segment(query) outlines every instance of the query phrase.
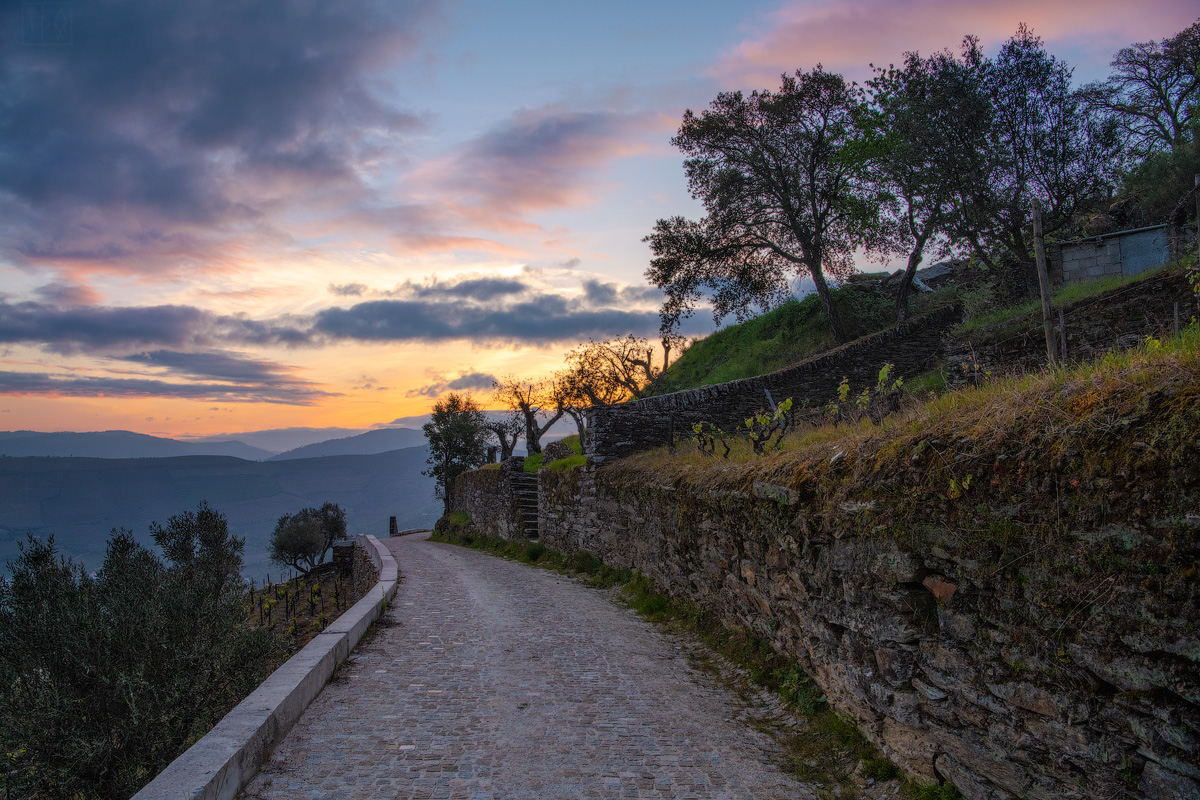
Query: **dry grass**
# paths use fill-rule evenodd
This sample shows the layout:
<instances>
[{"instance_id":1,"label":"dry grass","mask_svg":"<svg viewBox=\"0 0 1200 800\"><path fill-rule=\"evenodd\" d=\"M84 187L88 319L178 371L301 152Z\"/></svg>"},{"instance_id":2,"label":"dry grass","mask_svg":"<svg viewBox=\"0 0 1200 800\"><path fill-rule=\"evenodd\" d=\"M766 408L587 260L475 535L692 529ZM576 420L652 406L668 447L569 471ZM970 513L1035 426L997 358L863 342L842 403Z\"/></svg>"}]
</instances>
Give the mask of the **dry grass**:
<instances>
[{"instance_id":1,"label":"dry grass","mask_svg":"<svg viewBox=\"0 0 1200 800\"><path fill-rule=\"evenodd\" d=\"M865 535L911 535L919 519L951 531L975 529L995 522L981 507L1002 508L1008 523L1048 528L1058 523L1086 528L1114 521L1165 523L1194 509L1200 472L1192 467L1200 454L1200 333L1194 323L1176 338L1109 355L1093 364L1006 378L909 405L876 426L869 421L803 430L786 438L780 451L760 458L744 440L732 441L728 460L706 456L684 443L674 455L664 448L630 457L604 470L627 486L645 482L749 493L758 482L789 488L813 523ZM873 504L887 508L887 515L872 513Z\"/></svg>"}]
</instances>

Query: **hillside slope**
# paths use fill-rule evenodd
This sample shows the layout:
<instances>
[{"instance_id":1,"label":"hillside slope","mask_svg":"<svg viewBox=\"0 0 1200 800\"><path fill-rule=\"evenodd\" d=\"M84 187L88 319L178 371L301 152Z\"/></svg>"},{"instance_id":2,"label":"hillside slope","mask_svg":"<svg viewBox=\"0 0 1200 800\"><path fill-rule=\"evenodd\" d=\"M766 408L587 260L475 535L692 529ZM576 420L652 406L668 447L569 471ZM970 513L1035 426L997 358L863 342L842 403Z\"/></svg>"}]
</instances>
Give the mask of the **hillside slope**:
<instances>
[{"instance_id":1,"label":"hillside slope","mask_svg":"<svg viewBox=\"0 0 1200 800\"><path fill-rule=\"evenodd\" d=\"M196 442L186 442L127 431L63 432L10 431L0 433L0 456L20 457L31 456L78 457L116 459L133 458L156 458L192 455L218 455L253 460L261 460L270 456L271 452L239 441L227 440Z\"/></svg>"},{"instance_id":2,"label":"hillside slope","mask_svg":"<svg viewBox=\"0 0 1200 800\"><path fill-rule=\"evenodd\" d=\"M280 453L267 460L278 461L338 455L362 455L379 453L403 448L424 446L426 440L422 431L408 428L385 428L347 437L327 440L303 446Z\"/></svg>"},{"instance_id":3,"label":"hillside slope","mask_svg":"<svg viewBox=\"0 0 1200 800\"><path fill-rule=\"evenodd\" d=\"M657 395L765 374L784 368L837 346L837 342L827 324L816 295L812 294L802 300L792 300L764 314L741 323L727 326L693 344L668 368L651 394ZM865 278L834 290L834 300L852 339L879 331L894 323L894 310L892 293L880 289L871 279ZM934 307L914 297L909 315L915 315Z\"/></svg>"}]
</instances>

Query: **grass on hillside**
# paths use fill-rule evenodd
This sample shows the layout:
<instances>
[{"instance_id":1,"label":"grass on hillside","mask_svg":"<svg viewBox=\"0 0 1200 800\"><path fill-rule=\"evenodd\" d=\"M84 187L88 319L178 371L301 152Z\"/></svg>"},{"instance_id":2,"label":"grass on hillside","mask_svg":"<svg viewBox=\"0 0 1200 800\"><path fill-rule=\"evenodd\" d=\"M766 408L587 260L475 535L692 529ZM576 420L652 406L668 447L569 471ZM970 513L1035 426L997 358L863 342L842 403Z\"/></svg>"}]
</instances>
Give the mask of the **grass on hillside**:
<instances>
[{"instance_id":1,"label":"grass on hillside","mask_svg":"<svg viewBox=\"0 0 1200 800\"><path fill-rule=\"evenodd\" d=\"M787 708L807 721L803 729L782 741L797 779L818 785L821 796L854 797L858 794L855 771L864 779L880 781L899 777L897 768L860 734L853 722L832 710L818 688L796 662L776 652L767 641L744 631L731 630L693 604L674 600L659 592L647 577L631 570L614 568L587 552L565 554L531 540L507 540L475 532L469 515L455 511L438 521L430 540L468 547L572 576L588 585L617 590L619 599L648 620L694 636L736 666L752 684L776 693ZM903 800L961 800L950 784L932 786L900 778Z\"/></svg>"},{"instance_id":2,"label":"grass on hillside","mask_svg":"<svg viewBox=\"0 0 1200 800\"><path fill-rule=\"evenodd\" d=\"M663 394L683 389L715 384L767 373L780 369L838 345L823 315L818 295L812 294L802 300L790 300L777 308L742 323L724 328L693 344L664 373L653 393ZM894 300L891 294L854 284L833 290L834 302L852 339L881 330L894 321Z\"/></svg>"},{"instance_id":3,"label":"grass on hillside","mask_svg":"<svg viewBox=\"0 0 1200 800\"><path fill-rule=\"evenodd\" d=\"M544 465L544 453L539 453L527 455L524 462L524 472L535 475L543 466L559 471L576 467L585 463L586 459L583 455L582 448L578 434L573 434L559 440L571 450L572 455L567 457L554 460Z\"/></svg>"},{"instance_id":4,"label":"grass on hillside","mask_svg":"<svg viewBox=\"0 0 1200 800\"><path fill-rule=\"evenodd\" d=\"M1036 316L1036 323L1041 326L1041 299L999 308L991 308L987 298L990 288L984 286L967 292L967 321L953 331L953 336L960 339L984 330L1015 324L1025 327L1029 324L1028 318ZM1105 278L1068 284L1053 289L1051 293L1051 306L1056 308L1100 295L1109 291L1157 277L1163 273L1180 267L1176 264L1169 264L1134 276ZM973 298L981 308L974 310L970 307Z\"/></svg>"}]
</instances>

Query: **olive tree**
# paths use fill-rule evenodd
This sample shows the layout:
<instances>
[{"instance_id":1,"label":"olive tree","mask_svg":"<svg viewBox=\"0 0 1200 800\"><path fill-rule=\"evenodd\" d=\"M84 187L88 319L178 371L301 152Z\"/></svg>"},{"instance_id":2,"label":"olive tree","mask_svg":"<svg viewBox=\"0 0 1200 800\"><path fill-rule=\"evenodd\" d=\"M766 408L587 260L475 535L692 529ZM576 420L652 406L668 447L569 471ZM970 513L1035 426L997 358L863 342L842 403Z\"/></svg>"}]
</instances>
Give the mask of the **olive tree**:
<instances>
[{"instance_id":1,"label":"olive tree","mask_svg":"<svg viewBox=\"0 0 1200 800\"><path fill-rule=\"evenodd\" d=\"M833 302L828 279L851 272L855 248L868 243L877 230L875 208L863 175L865 165L854 156L857 127L864 100L862 91L840 75L818 68L783 76L779 91L723 92L699 115L688 109L672 144L686 155L684 166L690 193L704 204L706 216L697 222L680 217L659 220L648 238L653 256L646 278L667 293L662 312L664 332L672 331L708 291L717 320L728 314L744 319L752 307L769 308L790 295L788 281L792 275L811 275L830 327L840 342L847 337Z\"/></svg>"}]
</instances>

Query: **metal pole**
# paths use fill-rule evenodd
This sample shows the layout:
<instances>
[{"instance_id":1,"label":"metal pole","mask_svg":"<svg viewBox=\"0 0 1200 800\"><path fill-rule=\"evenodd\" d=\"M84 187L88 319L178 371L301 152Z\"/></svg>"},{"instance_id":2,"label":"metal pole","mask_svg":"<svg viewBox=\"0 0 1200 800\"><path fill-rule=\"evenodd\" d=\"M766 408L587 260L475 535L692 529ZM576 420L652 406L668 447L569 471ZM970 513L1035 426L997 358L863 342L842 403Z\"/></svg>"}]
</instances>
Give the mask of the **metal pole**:
<instances>
[{"instance_id":1,"label":"metal pole","mask_svg":"<svg viewBox=\"0 0 1200 800\"><path fill-rule=\"evenodd\" d=\"M1035 253L1042 304L1043 320L1048 365L1052 367L1057 363L1051 316L1050 289L1045 255L1041 205L1040 200L1034 199L1033 204L1033 220Z\"/></svg>"}]
</instances>

